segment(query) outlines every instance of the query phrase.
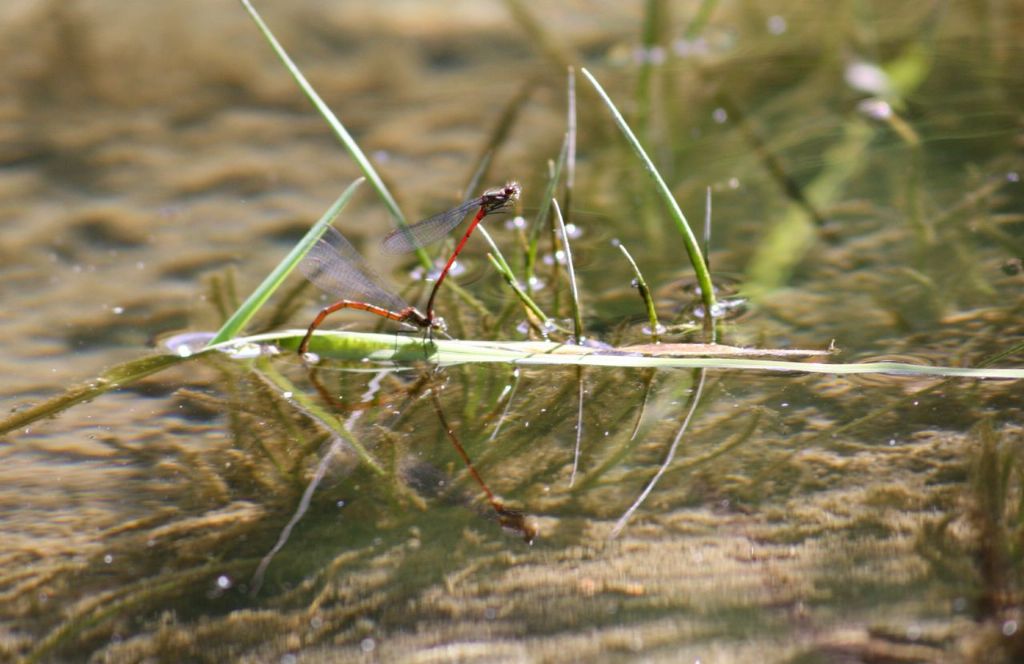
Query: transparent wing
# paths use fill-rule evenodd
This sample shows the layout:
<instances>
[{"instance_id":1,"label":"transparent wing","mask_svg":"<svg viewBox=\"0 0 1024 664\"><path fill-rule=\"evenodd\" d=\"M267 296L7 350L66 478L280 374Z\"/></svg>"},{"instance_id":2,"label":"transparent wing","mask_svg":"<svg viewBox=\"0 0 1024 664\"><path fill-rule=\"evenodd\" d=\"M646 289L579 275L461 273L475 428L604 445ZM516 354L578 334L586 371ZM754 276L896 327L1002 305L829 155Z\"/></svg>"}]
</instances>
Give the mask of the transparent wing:
<instances>
[{"instance_id":1,"label":"transparent wing","mask_svg":"<svg viewBox=\"0 0 1024 664\"><path fill-rule=\"evenodd\" d=\"M408 306L402 299L382 286L383 281L365 262L356 250L342 234L331 226L326 231L299 264L299 269L309 281L326 293L339 299L348 299L376 305L395 311L399 311Z\"/></svg>"},{"instance_id":2,"label":"transparent wing","mask_svg":"<svg viewBox=\"0 0 1024 664\"><path fill-rule=\"evenodd\" d=\"M382 249L388 253L395 254L406 253L440 240L446 236L472 211L480 207L481 199L477 197L449 210L419 221L405 228L396 229L387 235L381 242Z\"/></svg>"}]
</instances>

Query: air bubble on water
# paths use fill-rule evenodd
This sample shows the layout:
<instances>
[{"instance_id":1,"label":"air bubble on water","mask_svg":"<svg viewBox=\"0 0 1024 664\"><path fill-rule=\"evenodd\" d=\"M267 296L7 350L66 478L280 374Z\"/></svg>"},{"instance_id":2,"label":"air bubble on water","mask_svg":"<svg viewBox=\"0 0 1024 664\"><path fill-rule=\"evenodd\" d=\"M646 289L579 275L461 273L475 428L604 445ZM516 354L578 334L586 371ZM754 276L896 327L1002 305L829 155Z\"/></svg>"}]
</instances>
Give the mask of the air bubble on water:
<instances>
[{"instance_id":1,"label":"air bubble on water","mask_svg":"<svg viewBox=\"0 0 1024 664\"><path fill-rule=\"evenodd\" d=\"M788 25L786 20L783 16L777 15L770 16L767 21L767 28L769 32L774 35L780 35L786 32Z\"/></svg>"},{"instance_id":2,"label":"air bubble on water","mask_svg":"<svg viewBox=\"0 0 1024 664\"><path fill-rule=\"evenodd\" d=\"M655 328L653 333L658 335L662 335L667 332L667 328L659 322ZM649 324L641 326L641 331L646 335L651 335L652 331Z\"/></svg>"},{"instance_id":3,"label":"air bubble on water","mask_svg":"<svg viewBox=\"0 0 1024 664\"><path fill-rule=\"evenodd\" d=\"M878 65L862 61L856 61L847 66L844 73L844 78L849 86L859 91L881 96L887 96L891 91L891 85L888 75Z\"/></svg>"},{"instance_id":4,"label":"air bubble on water","mask_svg":"<svg viewBox=\"0 0 1024 664\"><path fill-rule=\"evenodd\" d=\"M871 119L878 121L885 121L891 119L894 114L893 110L890 104L883 100L875 98L863 100L857 104L857 108L860 113Z\"/></svg>"}]
</instances>

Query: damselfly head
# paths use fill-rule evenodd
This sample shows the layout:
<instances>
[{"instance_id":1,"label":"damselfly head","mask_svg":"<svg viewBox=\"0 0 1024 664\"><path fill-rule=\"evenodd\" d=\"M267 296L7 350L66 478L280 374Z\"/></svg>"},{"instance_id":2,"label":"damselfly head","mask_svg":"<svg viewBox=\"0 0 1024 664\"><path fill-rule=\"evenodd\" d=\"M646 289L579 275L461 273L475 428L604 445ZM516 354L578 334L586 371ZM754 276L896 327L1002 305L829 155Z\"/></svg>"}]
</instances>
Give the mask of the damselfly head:
<instances>
[{"instance_id":1,"label":"damselfly head","mask_svg":"<svg viewBox=\"0 0 1024 664\"><path fill-rule=\"evenodd\" d=\"M434 329L439 331L443 333L447 332L447 325L445 321L442 317L435 316L430 322L430 326Z\"/></svg>"},{"instance_id":2,"label":"damselfly head","mask_svg":"<svg viewBox=\"0 0 1024 664\"><path fill-rule=\"evenodd\" d=\"M515 205L519 198L521 193L521 186L516 182L512 181L501 187L485 191L481 197L481 205L485 208L488 213L502 211Z\"/></svg>"}]
</instances>

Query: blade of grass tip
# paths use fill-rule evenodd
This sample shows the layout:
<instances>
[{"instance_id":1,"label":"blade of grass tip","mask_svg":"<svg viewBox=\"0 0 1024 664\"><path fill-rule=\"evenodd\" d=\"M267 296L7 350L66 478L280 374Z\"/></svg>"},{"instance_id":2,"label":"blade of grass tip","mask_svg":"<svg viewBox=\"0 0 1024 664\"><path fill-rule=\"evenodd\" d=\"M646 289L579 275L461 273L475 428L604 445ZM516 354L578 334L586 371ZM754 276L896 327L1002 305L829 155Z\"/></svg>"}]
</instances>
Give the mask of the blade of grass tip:
<instances>
[{"instance_id":1,"label":"blade of grass tip","mask_svg":"<svg viewBox=\"0 0 1024 664\"><path fill-rule=\"evenodd\" d=\"M697 384L690 402L690 406L686 416L675 437L663 462L654 476L648 483L640 495L614 525L608 539L614 539L619 535L633 515L646 499L671 464L681 441L692 419L700 400L704 386L706 372L703 368L696 371L698 375Z\"/></svg>"},{"instance_id":2,"label":"blade of grass tip","mask_svg":"<svg viewBox=\"0 0 1024 664\"><path fill-rule=\"evenodd\" d=\"M704 241L703 252L709 271L710 269L710 248L712 229L712 201L711 188L709 185L706 189L705 211L703 241ZM714 312L708 311L709 315L704 315L704 326L705 332L709 334L711 343L717 343L718 339L718 330L715 318L711 314Z\"/></svg>"},{"instance_id":3,"label":"blade of grass tip","mask_svg":"<svg viewBox=\"0 0 1024 664\"><path fill-rule=\"evenodd\" d=\"M613 102L596 79L586 68L582 68L581 72L593 86L609 110L616 124L655 183L656 189L669 211L671 217L681 234L691 263L702 292L702 297L706 310L709 314L717 310L710 274L694 234L682 211L667 185L648 155ZM714 321L714 317L709 315L707 319Z\"/></svg>"},{"instance_id":4,"label":"blade of grass tip","mask_svg":"<svg viewBox=\"0 0 1024 664\"><path fill-rule=\"evenodd\" d=\"M212 346L235 337L271 296L312 247L349 201L365 178L359 178L349 186L299 242L223 325L206 346Z\"/></svg>"},{"instance_id":5,"label":"blade of grass tip","mask_svg":"<svg viewBox=\"0 0 1024 664\"><path fill-rule=\"evenodd\" d=\"M230 308L225 299L224 283L222 276L218 274L213 274L209 279L207 283L207 299L217 313L220 320L225 321L230 317Z\"/></svg>"},{"instance_id":6,"label":"blade of grass tip","mask_svg":"<svg viewBox=\"0 0 1024 664\"><path fill-rule=\"evenodd\" d=\"M273 34L249 0L239 0L300 88L330 127L374 188L387 207L397 227L406 228L408 223L396 201L368 158L345 127L318 94L299 69ZM417 249L417 257L425 269L430 267L429 257L423 249Z\"/></svg>"},{"instance_id":7,"label":"blade of grass tip","mask_svg":"<svg viewBox=\"0 0 1024 664\"><path fill-rule=\"evenodd\" d=\"M562 243L569 280L575 337L575 343L579 344L583 343L583 326L579 303L579 293L569 240L560 208L556 200L552 199L552 206L555 214L555 218L562 238Z\"/></svg>"},{"instance_id":8,"label":"blade of grass tip","mask_svg":"<svg viewBox=\"0 0 1024 664\"><path fill-rule=\"evenodd\" d=\"M660 343L659 336L664 329L660 324L657 314L655 304L649 288L638 266L633 258L626 248L621 242L617 242L617 246L624 255L633 268L635 276L637 289L643 299L646 309L649 321L649 332L653 343Z\"/></svg>"}]
</instances>

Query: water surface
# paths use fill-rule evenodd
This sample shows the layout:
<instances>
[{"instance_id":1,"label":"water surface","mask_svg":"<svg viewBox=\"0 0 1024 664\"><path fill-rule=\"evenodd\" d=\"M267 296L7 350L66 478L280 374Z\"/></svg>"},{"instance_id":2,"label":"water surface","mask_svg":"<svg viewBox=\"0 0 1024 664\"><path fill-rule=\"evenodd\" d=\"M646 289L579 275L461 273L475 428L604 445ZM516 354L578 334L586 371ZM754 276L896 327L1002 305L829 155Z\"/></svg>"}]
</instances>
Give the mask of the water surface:
<instances>
[{"instance_id":1,"label":"water surface","mask_svg":"<svg viewBox=\"0 0 1024 664\"><path fill-rule=\"evenodd\" d=\"M3 437L0 482L0 651L5 659L128 661L160 659L282 661L391 660L940 661L1020 657L1020 402L1016 382L706 372L697 410L664 476L616 538L615 525L653 477L685 419L699 376L692 371L408 365L327 362L315 372L286 354L256 361L217 359L182 363ZM380 169L410 219L456 204L504 114L517 113L481 187L518 179L525 188L520 214L532 221L565 130L565 63L589 67L626 112L692 223L701 222L707 187L714 196L711 272L744 303L722 327L725 343L772 348L839 348L834 361L885 359L975 367L1022 338L1021 126L1024 10L1019 3L777 3L769 7L719 2L701 26L693 6L666 8L644 46L644 3L544 3L525 17L510 3L308 2L260 8L282 42ZM214 329L359 172L281 68L239 5L186 2L166 6L21 2L2 8L0 179L3 404L10 413L155 350L170 333ZM644 309L614 239L625 243L641 265L665 323L692 323L694 292L684 247L642 170L586 82L579 80L578 163L569 219L581 230L574 248L588 335L615 345L646 342ZM473 238L459 283L489 314L448 290L439 303L456 337L524 339L524 314L486 262L483 240ZM392 226L384 206L366 186L336 224L394 284L409 285L413 259L382 254L375 244ZM538 302L561 320L569 315L563 275L542 261ZM309 290L277 328L303 328L322 303ZM497 217L486 222L503 249L518 262L520 237ZM342 422L351 440L329 434L315 408ZM490 501L448 436L449 428L495 499ZM334 322L367 331L378 324L355 312ZM669 341L700 340L679 331Z\"/></svg>"}]
</instances>

